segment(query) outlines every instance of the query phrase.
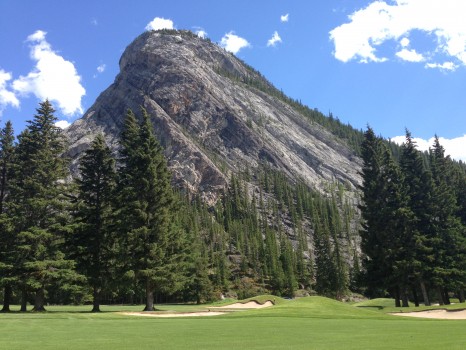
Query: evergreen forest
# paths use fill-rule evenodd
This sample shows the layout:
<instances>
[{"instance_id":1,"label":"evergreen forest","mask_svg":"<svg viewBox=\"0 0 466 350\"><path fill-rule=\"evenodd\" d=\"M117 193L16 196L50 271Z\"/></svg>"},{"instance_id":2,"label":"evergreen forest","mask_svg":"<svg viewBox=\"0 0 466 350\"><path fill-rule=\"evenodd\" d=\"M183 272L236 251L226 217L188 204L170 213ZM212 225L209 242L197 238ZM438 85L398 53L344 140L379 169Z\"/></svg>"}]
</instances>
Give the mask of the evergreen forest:
<instances>
[{"instance_id":1,"label":"evergreen forest","mask_svg":"<svg viewBox=\"0 0 466 350\"><path fill-rule=\"evenodd\" d=\"M392 295L398 305L438 302L448 305L451 295L463 302L466 283L466 167L448 158L437 138L429 154L419 152L408 130L404 146L396 147L376 136L370 127L365 133L351 131L351 140L363 158L361 198L357 198L342 183L328 183L324 192L310 189L300 178L292 181L282 173L264 163L257 168L230 174L229 184L215 205L209 206L196 194L172 187L169 169L149 116L145 110L127 112L116 155L108 146L103 135L97 135L79 161L80 176L73 179L69 172L69 160L63 156L67 147L62 131L56 126L53 106L46 100L40 104L26 128L16 138L11 122L6 122L0 133L0 284L2 291L3 311L10 311L10 305L20 304L23 312L31 305L34 311L45 311L47 304L89 304L96 313L104 303L142 303L147 311L154 310L154 304L170 301L203 303L230 296L242 299L266 293L289 297L317 294L343 300L356 292L371 297Z\"/></svg>"}]
</instances>

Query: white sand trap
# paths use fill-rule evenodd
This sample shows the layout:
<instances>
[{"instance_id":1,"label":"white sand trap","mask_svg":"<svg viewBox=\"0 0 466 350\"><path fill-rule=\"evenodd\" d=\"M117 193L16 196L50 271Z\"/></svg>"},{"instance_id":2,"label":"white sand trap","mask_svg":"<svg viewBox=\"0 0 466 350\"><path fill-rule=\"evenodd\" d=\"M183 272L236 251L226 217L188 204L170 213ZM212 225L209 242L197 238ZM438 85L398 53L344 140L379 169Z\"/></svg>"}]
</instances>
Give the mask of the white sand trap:
<instances>
[{"instance_id":1,"label":"white sand trap","mask_svg":"<svg viewBox=\"0 0 466 350\"><path fill-rule=\"evenodd\" d=\"M249 309L256 309L268 307L275 305L270 301L266 301L263 305L255 301L251 301L246 303L237 303L223 306L215 307L210 307L208 311L192 312L169 313L165 312L121 312L120 314L133 316L154 317L191 317L195 316L199 317L210 316L216 316L225 314L230 310L236 309L239 311ZM213 309L222 309L226 311L209 311Z\"/></svg>"},{"instance_id":2,"label":"white sand trap","mask_svg":"<svg viewBox=\"0 0 466 350\"><path fill-rule=\"evenodd\" d=\"M206 316L216 316L225 314L225 312L212 312L207 311L203 312L196 312L174 313L162 313L140 312L124 312L119 314L134 316L153 317L167 318L176 317L190 317L197 316L201 317Z\"/></svg>"},{"instance_id":3,"label":"white sand trap","mask_svg":"<svg viewBox=\"0 0 466 350\"><path fill-rule=\"evenodd\" d=\"M250 302L242 303L236 303L228 305L216 307L210 307L210 309L256 309L268 307L275 305L270 301L266 301L263 305L255 301L248 301Z\"/></svg>"},{"instance_id":4,"label":"white sand trap","mask_svg":"<svg viewBox=\"0 0 466 350\"><path fill-rule=\"evenodd\" d=\"M461 310L457 311L453 310L449 311L444 309L442 310L432 310L415 312L397 313L392 313L392 315L402 316L409 317L429 318L436 319L447 319L466 320L466 310Z\"/></svg>"}]
</instances>

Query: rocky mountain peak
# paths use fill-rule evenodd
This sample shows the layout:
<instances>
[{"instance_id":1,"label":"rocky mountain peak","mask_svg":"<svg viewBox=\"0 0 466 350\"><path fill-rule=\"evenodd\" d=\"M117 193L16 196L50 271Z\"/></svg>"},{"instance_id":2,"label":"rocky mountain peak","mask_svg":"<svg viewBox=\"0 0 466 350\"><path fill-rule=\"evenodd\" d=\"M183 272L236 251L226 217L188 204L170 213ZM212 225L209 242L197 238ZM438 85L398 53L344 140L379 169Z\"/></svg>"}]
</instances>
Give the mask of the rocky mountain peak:
<instances>
[{"instance_id":1,"label":"rocky mountain peak","mask_svg":"<svg viewBox=\"0 0 466 350\"><path fill-rule=\"evenodd\" d=\"M73 170L76 171L76 162L81 152L86 149L97 133L103 132L108 141L116 151L125 114L128 107L137 113L142 105L151 116L157 136L164 147L176 184L193 192L199 192L208 203L214 203L228 181L230 174L247 169L251 171L263 164L282 171L292 180L301 179L310 186L321 190L330 182L341 182L350 190L354 190L361 182L359 173L361 161L347 145L320 125L307 119L296 108L269 92L276 89L257 72L217 45L190 32L163 30L143 33L127 47L120 60L120 72L113 83L98 98L81 119L75 122L66 132L70 140L69 156L74 160Z\"/></svg>"}]
</instances>

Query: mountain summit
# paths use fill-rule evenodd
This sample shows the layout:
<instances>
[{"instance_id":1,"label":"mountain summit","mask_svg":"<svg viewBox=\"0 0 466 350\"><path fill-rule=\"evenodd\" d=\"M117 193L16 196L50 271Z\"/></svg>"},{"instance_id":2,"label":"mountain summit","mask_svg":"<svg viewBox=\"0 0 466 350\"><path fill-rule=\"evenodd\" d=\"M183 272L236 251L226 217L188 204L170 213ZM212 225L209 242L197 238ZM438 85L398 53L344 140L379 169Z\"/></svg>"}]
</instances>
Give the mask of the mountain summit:
<instances>
[{"instance_id":1,"label":"mountain summit","mask_svg":"<svg viewBox=\"0 0 466 350\"><path fill-rule=\"evenodd\" d=\"M291 180L300 179L313 188L323 190L327 184L337 182L354 191L361 182L360 173L361 161L347 144L308 116L274 87L256 71L219 46L188 31L163 31L144 32L127 47L120 60L120 71L113 84L102 93L81 119L77 120L66 132L70 140L70 155L74 160L74 169L78 157L98 133L103 132L108 142L116 149L125 114L129 107L138 114L140 106L144 107L152 118L156 134L164 148L176 184L195 193L200 193L208 203L214 203L228 181L230 174L246 170L252 171L262 165L281 171Z\"/></svg>"}]
</instances>

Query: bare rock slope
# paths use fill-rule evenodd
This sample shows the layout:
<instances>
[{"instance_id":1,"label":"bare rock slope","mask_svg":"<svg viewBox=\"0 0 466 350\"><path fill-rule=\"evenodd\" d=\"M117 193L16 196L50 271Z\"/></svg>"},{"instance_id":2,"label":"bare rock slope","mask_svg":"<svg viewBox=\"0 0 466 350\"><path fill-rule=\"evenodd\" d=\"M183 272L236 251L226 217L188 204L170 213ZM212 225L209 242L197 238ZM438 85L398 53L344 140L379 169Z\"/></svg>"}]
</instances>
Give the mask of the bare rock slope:
<instances>
[{"instance_id":1,"label":"bare rock slope","mask_svg":"<svg viewBox=\"0 0 466 350\"><path fill-rule=\"evenodd\" d=\"M230 172L253 169L263 163L282 171L292 179L300 178L314 188L321 189L329 182L340 182L353 189L362 182L358 172L362 163L346 145L317 123L311 122L289 105L246 82L254 81L271 86L263 77L222 48L189 32L163 31L159 32L145 32L127 47L120 60L120 71L113 84L102 93L81 119L76 121L67 131L71 146L69 154L74 160L75 170L77 157L87 147L97 133L103 132L108 142L116 149L126 111L129 107L138 114L140 106L144 106L152 118L156 133L164 148L176 183L195 192L200 192L209 203L215 201L219 192L226 185Z\"/></svg>"}]
</instances>

